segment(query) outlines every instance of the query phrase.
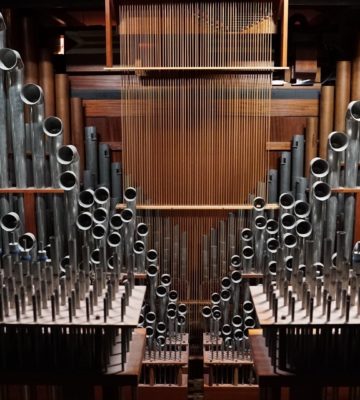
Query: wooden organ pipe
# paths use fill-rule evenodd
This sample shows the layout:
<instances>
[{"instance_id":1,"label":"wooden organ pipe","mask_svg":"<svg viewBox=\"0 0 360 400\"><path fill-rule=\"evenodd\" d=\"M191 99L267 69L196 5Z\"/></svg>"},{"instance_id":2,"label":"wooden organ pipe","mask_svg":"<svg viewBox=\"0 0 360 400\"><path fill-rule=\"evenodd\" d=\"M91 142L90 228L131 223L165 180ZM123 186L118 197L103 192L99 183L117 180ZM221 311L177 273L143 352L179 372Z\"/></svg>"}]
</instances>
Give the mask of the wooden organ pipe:
<instances>
[{"instance_id":1,"label":"wooden organ pipe","mask_svg":"<svg viewBox=\"0 0 360 400\"><path fill-rule=\"evenodd\" d=\"M360 32L357 36L356 44L356 48L352 65L351 87L351 99L352 101L359 100L360 98Z\"/></svg>"},{"instance_id":2,"label":"wooden organ pipe","mask_svg":"<svg viewBox=\"0 0 360 400\"><path fill-rule=\"evenodd\" d=\"M24 16L22 19L23 49L22 56L24 63L24 83L38 83L38 49L36 37L36 32L33 21L29 16Z\"/></svg>"},{"instance_id":3,"label":"wooden organ pipe","mask_svg":"<svg viewBox=\"0 0 360 400\"><path fill-rule=\"evenodd\" d=\"M68 76L65 74L56 74L55 77L56 106L56 115L62 120L63 124L63 140L64 144L70 144L70 115L69 92L69 85Z\"/></svg>"},{"instance_id":4,"label":"wooden organ pipe","mask_svg":"<svg viewBox=\"0 0 360 400\"><path fill-rule=\"evenodd\" d=\"M320 119L319 142L319 157L326 159L327 157L328 137L329 133L333 131L334 105L334 97L335 91L334 86L321 86L320 107Z\"/></svg>"},{"instance_id":5,"label":"wooden organ pipe","mask_svg":"<svg viewBox=\"0 0 360 400\"><path fill-rule=\"evenodd\" d=\"M350 99L350 90L351 68L351 61L337 61L336 74L335 99L335 117L334 126L335 130L340 131L345 131L345 118L347 107L349 103ZM328 134L332 131L329 131Z\"/></svg>"},{"instance_id":6,"label":"wooden organ pipe","mask_svg":"<svg viewBox=\"0 0 360 400\"><path fill-rule=\"evenodd\" d=\"M54 73L50 50L46 49L40 49L39 72L39 83L43 90L44 95L45 117L55 115L55 96Z\"/></svg>"},{"instance_id":7,"label":"wooden organ pipe","mask_svg":"<svg viewBox=\"0 0 360 400\"><path fill-rule=\"evenodd\" d=\"M317 156L318 152L318 124L319 122L317 117L309 117L306 122L306 126L305 145L306 146L305 151L305 165L310 165L310 161ZM307 176L309 175L309 168L305 168Z\"/></svg>"}]
</instances>

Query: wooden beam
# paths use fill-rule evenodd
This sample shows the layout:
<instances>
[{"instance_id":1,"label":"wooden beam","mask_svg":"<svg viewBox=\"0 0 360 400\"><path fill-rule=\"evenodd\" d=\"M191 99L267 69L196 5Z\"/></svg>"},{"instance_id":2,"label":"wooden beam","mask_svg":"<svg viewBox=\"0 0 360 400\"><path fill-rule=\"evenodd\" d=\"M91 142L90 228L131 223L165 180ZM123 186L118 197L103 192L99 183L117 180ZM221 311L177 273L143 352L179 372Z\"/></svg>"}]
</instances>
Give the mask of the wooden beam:
<instances>
[{"instance_id":1,"label":"wooden beam","mask_svg":"<svg viewBox=\"0 0 360 400\"><path fill-rule=\"evenodd\" d=\"M105 0L105 24L106 46L106 67L110 68L111 67L113 66L113 51L112 30L112 19L111 4L111 0Z\"/></svg>"},{"instance_id":2,"label":"wooden beam","mask_svg":"<svg viewBox=\"0 0 360 400\"><path fill-rule=\"evenodd\" d=\"M290 151L291 149L291 141L288 141L284 142L267 142L266 145L266 150L271 151Z\"/></svg>"},{"instance_id":3,"label":"wooden beam","mask_svg":"<svg viewBox=\"0 0 360 400\"><path fill-rule=\"evenodd\" d=\"M0 188L0 193L14 193L35 194L52 194L56 193L60 194L64 193L64 189L54 188L36 188L32 187L24 188L11 187L7 188Z\"/></svg>"},{"instance_id":4,"label":"wooden beam","mask_svg":"<svg viewBox=\"0 0 360 400\"><path fill-rule=\"evenodd\" d=\"M254 205L248 204L237 204L229 205L231 204L221 205L156 205L138 204L136 207L137 210L156 210L173 211L171 210L180 211L214 211L248 210L252 210ZM279 208L278 204L270 203L265 206L265 209L271 210L275 210ZM127 206L124 204L119 204L115 207L118 209L122 209Z\"/></svg>"},{"instance_id":5,"label":"wooden beam","mask_svg":"<svg viewBox=\"0 0 360 400\"><path fill-rule=\"evenodd\" d=\"M284 67L287 66L288 50L288 28L289 6L289 0L282 0L282 14L281 27L282 25L281 34L281 55L280 66Z\"/></svg>"}]
</instances>

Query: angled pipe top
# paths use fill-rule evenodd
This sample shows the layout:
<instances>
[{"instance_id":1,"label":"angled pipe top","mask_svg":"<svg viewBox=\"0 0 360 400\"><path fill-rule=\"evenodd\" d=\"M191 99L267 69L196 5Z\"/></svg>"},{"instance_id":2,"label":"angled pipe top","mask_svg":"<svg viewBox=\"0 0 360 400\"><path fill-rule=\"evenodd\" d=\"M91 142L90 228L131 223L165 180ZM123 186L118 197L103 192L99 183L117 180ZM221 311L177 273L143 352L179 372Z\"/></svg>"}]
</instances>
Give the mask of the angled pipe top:
<instances>
[{"instance_id":1,"label":"angled pipe top","mask_svg":"<svg viewBox=\"0 0 360 400\"><path fill-rule=\"evenodd\" d=\"M360 100L349 102L346 114L346 119L350 119L360 122Z\"/></svg>"},{"instance_id":2,"label":"angled pipe top","mask_svg":"<svg viewBox=\"0 0 360 400\"><path fill-rule=\"evenodd\" d=\"M79 230L85 231L89 230L92 226L93 222L93 217L91 213L89 212L83 212L78 215L76 223L77 226Z\"/></svg>"},{"instance_id":3,"label":"angled pipe top","mask_svg":"<svg viewBox=\"0 0 360 400\"><path fill-rule=\"evenodd\" d=\"M21 98L24 103L30 106L35 106L40 105L44 103L44 97L42 88L38 85L32 83L28 83L23 86L21 90L20 95Z\"/></svg>"},{"instance_id":4,"label":"angled pipe top","mask_svg":"<svg viewBox=\"0 0 360 400\"><path fill-rule=\"evenodd\" d=\"M93 226L92 230L92 234L93 238L97 240L101 240L105 237L106 233L106 230L104 226L100 224L96 224L98 225Z\"/></svg>"},{"instance_id":5,"label":"angled pipe top","mask_svg":"<svg viewBox=\"0 0 360 400\"><path fill-rule=\"evenodd\" d=\"M140 254L144 253L145 247L144 243L141 241L139 240L135 242L133 248L135 254Z\"/></svg>"},{"instance_id":6,"label":"angled pipe top","mask_svg":"<svg viewBox=\"0 0 360 400\"><path fill-rule=\"evenodd\" d=\"M327 176L329 172L329 165L327 160L317 157L316 157L311 160L310 165L310 171L313 176L317 178L323 178Z\"/></svg>"},{"instance_id":7,"label":"angled pipe top","mask_svg":"<svg viewBox=\"0 0 360 400\"><path fill-rule=\"evenodd\" d=\"M81 207L87 209L87 208L91 208L94 204L94 191L91 189L84 189L86 190L82 190L79 194L78 202L80 206Z\"/></svg>"},{"instance_id":8,"label":"angled pipe top","mask_svg":"<svg viewBox=\"0 0 360 400\"><path fill-rule=\"evenodd\" d=\"M315 182L312 188L313 188L313 195L316 200L323 202L329 199L331 195L331 188L327 183L320 181L316 181L318 182Z\"/></svg>"},{"instance_id":9,"label":"angled pipe top","mask_svg":"<svg viewBox=\"0 0 360 400\"><path fill-rule=\"evenodd\" d=\"M132 202L136 200L136 189L133 187L129 187L125 189L124 194L124 198L125 202Z\"/></svg>"},{"instance_id":10,"label":"angled pipe top","mask_svg":"<svg viewBox=\"0 0 360 400\"><path fill-rule=\"evenodd\" d=\"M259 230L263 230L266 229L267 221L265 217L260 215L256 217L254 221L255 228Z\"/></svg>"},{"instance_id":11,"label":"angled pipe top","mask_svg":"<svg viewBox=\"0 0 360 400\"><path fill-rule=\"evenodd\" d=\"M311 207L310 209L310 204L305 201L301 200L297 200L295 203L294 208L294 213L297 218L302 218L300 219L306 218L310 215Z\"/></svg>"},{"instance_id":12,"label":"angled pipe top","mask_svg":"<svg viewBox=\"0 0 360 400\"><path fill-rule=\"evenodd\" d=\"M2 216L1 220L0 225L3 230L7 232L12 232L16 230L20 227L20 218L18 214L14 212L10 212Z\"/></svg>"},{"instance_id":13,"label":"angled pipe top","mask_svg":"<svg viewBox=\"0 0 360 400\"><path fill-rule=\"evenodd\" d=\"M96 225L97 224L101 224L105 223L108 217L108 212L105 208L102 207L96 208L93 213L93 219Z\"/></svg>"},{"instance_id":14,"label":"angled pipe top","mask_svg":"<svg viewBox=\"0 0 360 400\"><path fill-rule=\"evenodd\" d=\"M121 238L122 240L120 233L116 231L114 231L109 234L107 238L107 243L109 246L110 247L118 247L121 243Z\"/></svg>"},{"instance_id":15,"label":"angled pipe top","mask_svg":"<svg viewBox=\"0 0 360 400\"><path fill-rule=\"evenodd\" d=\"M53 116L48 116L43 122L43 128L44 132L48 137L53 138L60 136L63 132L63 124L61 119L57 117Z\"/></svg>"},{"instance_id":16,"label":"angled pipe top","mask_svg":"<svg viewBox=\"0 0 360 400\"><path fill-rule=\"evenodd\" d=\"M234 269L239 269L241 265L241 257L238 255L233 255L231 258L231 267Z\"/></svg>"},{"instance_id":17,"label":"angled pipe top","mask_svg":"<svg viewBox=\"0 0 360 400\"><path fill-rule=\"evenodd\" d=\"M19 247L22 252L28 252L32 250L36 244L36 238L34 234L30 232L29 232L20 236L18 241Z\"/></svg>"},{"instance_id":18,"label":"angled pipe top","mask_svg":"<svg viewBox=\"0 0 360 400\"><path fill-rule=\"evenodd\" d=\"M292 209L293 208L295 204L295 200L293 195L290 193L282 193L279 198L279 204L283 209L288 210Z\"/></svg>"},{"instance_id":19,"label":"angled pipe top","mask_svg":"<svg viewBox=\"0 0 360 400\"><path fill-rule=\"evenodd\" d=\"M57 161L62 165L66 166L70 165L79 161L79 155L76 147L72 145L62 145L57 151ZM94 198L95 200L95 195Z\"/></svg>"},{"instance_id":20,"label":"angled pipe top","mask_svg":"<svg viewBox=\"0 0 360 400\"><path fill-rule=\"evenodd\" d=\"M346 150L348 146L349 142L349 139L347 135L343 132L338 131L334 131L329 134L328 139L329 148L333 151L336 152L342 152Z\"/></svg>"},{"instance_id":21,"label":"angled pipe top","mask_svg":"<svg viewBox=\"0 0 360 400\"><path fill-rule=\"evenodd\" d=\"M21 70L24 68L24 65L20 55L16 50L8 48L3 48L1 49L0 50L0 69L4 71L8 71Z\"/></svg>"},{"instance_id":22,"label":"angled pipe top","mask_svg":"<svg viewBox=\"0 0 360 400\"><path fill-rule=\"evenodd\" d=\"M277 221L273 219L268 219L266 225L266 230L268 234L273 235L279 232L279 226Z\"/></svg>"},{"instance_id":23,"label":"angled pipe top","mask_svg":"<svg viewBox=\"0 0 360 400\"><path fill-rule=\"evenodd\" d=\"M110 226L112 229L117 231L121 229L123 224L121 216L119 213L114 213L111 217L109 222Z\"/></svg>"},{"instance_id":24,"label":"angled pipe top","mask_svg":"<svg viewBox=\"0 0 360 400\"><path fill-rule=\"evenodd\" d=\"M102 205L106 204L110 199L110 192L108 188L104 186L101 186L96 189L94 193L94 199L97 204Z\"/></svg>"},{"instance_id":25,"label":"angled pipe top","mask_svg":"<svg viewBox=\"0 0 360 400\"><path fill-rule=\"evenodd\" d=\"M146 237L147 236L149 231L148 226L144 223L139 223L137 226L136 231L138 236L142 237Z\"/></svg>"},{"instance_id":26,"label":"angled pipe top","mask_svg":"<svg viewBox=\"0 0 360 400\"><path fill-rule=\"evenodd\" d=\"M61 173L59 177L59 181L60 187L66 191L70 191L76 188L78 182L76 174L72 171L66 171L62 173Z\"/></svg>"},{"instance_id":27,"label":"angled pipe top","mask_svg":"<svg viewBox=\"0 0 360 400\"><path fill-rule=\"evenodd\" d=\"M298 220L296 224L296 234L300 237L304 238L309 237L312 233L312 224L307 220Z\"/></svg>"},{"instance_id":28,"label":"angled pipe top","mask_svg":"<svg viewBox=\"0 0 360 400\"><path fill-rule=\"evenodd\" d=\"M255 197L253 201L253 207L256 211L260 211L264 210L266 203L265 199L261 197Z\"/></svg>"}]
</instances>

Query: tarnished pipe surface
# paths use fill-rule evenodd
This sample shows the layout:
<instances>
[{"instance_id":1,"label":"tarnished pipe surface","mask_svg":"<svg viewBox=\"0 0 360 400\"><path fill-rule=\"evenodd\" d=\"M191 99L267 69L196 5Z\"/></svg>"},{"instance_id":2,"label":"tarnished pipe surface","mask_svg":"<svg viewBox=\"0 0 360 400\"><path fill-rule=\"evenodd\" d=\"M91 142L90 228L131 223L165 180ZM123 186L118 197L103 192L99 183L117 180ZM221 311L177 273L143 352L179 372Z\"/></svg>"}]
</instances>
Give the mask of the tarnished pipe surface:
<instances>
[{"instance_id":1,"label":"tarnished pipe surface","mask_svg":"<svg viewBox=\"0 0 360 400\"><path fill-rule=\"evenodd\" d=\"M86 157L85 161L86 163L86 170L90 170L92 175L94 178L95 187L98 183L98 157L97 142L97 138L96 127L92 126L86 126L85 129L85 151Z\"/></svg>"},{"instance_id":2,"label":"tarnished pipe surface","mask_svg":"<svg viewBox=\"0 0 360 400\"><path fill-rule=\"evenodd\" d=\"M296 179L304 175L304 135L294 135L292 141L292 150L291 167L292 181L291 179L292 185L292 192L296 195Z\"/></svg>"},{"instance_id":3,"label":"tarnished pipe surface","mask_svg":"<svg viewBox=\"0 0 360 400\"><path fill-rule=\"evenodd\" d=\"M291 189L291 153L289 152L282 152L280 159L280 177L279 192L280 196L283 193L289 192Z\"/></svg>"},{"instance_id":4,"label":"tarnished pipe surface","mask_svg":"<svg viewBox=\"0 0 360 400\"><path fill-rule=\"evenodd\" d=\"M78 201L79 187L78 178L73 171L66 171L61 173L59 177L59 181L60 187L64 189L65 193L64 198L64 202L66 213L65 217L66 225L66 232L68 240L75 239L76 237L75 226L77 218L78 212Z\"/></svg>"},{"instance_id":5,"label":"tarnished pipe surface","mask_svg":"<svg viewBox=\"0 0 360 400\"><path fill-rule=\"evenodd\" d=\"M274 169L270 169L268 172L268 202L271 203L275 203L277 202L279 197L278 194L278 170Z\"/></svg>"},{"instance_id":6,"label":"tarnished pipe surface","mask_svg":"<svg viewBox=\"0 0 360 400\"><path fill-rule=\"evenodd\" d=\"M109 144L105 143L100 143L99 146L99 184L108 188L110 188L110 172L111 174L110 166L111 162L110 157L110 151Z\"/></svg>"}]
</instances>

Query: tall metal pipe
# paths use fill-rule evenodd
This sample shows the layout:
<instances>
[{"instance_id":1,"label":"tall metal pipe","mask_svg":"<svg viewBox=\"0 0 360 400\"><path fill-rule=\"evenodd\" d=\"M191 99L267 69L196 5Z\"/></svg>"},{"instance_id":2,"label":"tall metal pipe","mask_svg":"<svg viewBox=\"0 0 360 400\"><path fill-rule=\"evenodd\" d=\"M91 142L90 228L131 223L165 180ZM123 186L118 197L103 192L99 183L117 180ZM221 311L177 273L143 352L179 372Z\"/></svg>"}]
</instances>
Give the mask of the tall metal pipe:
<instances>
[{"instance_id":1,"label":"tall metal pipe","mask_svg":"<svg viewBox=\"0 0 360 400\"><path fill-rule=\"evenodd\" d=\"M279 194L290 192L291 188L291 153L289 152L283 152L281 153L280 162L280 179L279 190Z\"/></svg>"},{"instance_id":2,"label":"tall metal pipe","mask_svg":"<svg viewBox=\"0 0 360 400\"><path fill-rule=\"evenodd\" d=\"M147 267L147 268L146 272L149 280L149 295L148 300L150 307L151 312L156 312L155 304L155 300L157 283L157 279L159 271L159 269L156 265L152 264Z\"/></svg>"},{"instance_id":3,"label":"tall metal pipe","mask_svg":"<svg viewBox=\"0 0 360 400\"><path fill-rule=\"evenodd\" d=\"M14 161L15 177L16 186L24 189L27 185L25 142L25 127L23 103L20 96L21 90L23 85L24 75L23 69L24 65L19 53L13 49L3 48L0 51L0 69L3 71L8 83L7 88L7 113L3 114L2 118L7 117L7 122L11 132L12 144ZM18 195L18 210L20 218L24 221L24 210L23 195ZM7 130L5 130L2 135L6 134Z\"/></svg>"},{"instance_id":4,"label":"tall metal pipe","mask_svg":"<svg viewBox=\"0 0 360 400\"><path fill-rule=\"evenodd\" d=\"M295 180L295 192L294 190L295 199L298 200L306 201L307 199L307 193L306 193L308 185L307 178L305 177L297 177Z\"/></svg>"},{"instance_id":5,"label":"tall metal pipe","mask_svg":"<svg viewBox=\"0 0 360 400\"><path fill-rule=\"evenodd\" d=\"M231 258L230 265L231 269L235 270L239 270L241 266L241 257L238 255L233 255Z\"/></svg>"},{"instance_id":6,"label":"tall metal pipe","mask_svg":"<svg viewBox=\"0 0 360 400\"><path fill-rule=\"evenodd\" d=\"M98 207L103 207L107 210L109 210L110 206L110 194L109 189L103 186L101 186L97 188L94 193L94 199L97 206Z\"/></svg>"},{"instance_id":7,"label":"tall metal pipe","mask_svg":"<svg viewBox=\"0 0 360 400\"><path fill-rule=\"evenodd\" d=\"M295 196L296 192L296 179L304 175L304 135L294 135L292 141L292 147L291 170L292 178L291 182L292 186L292 191Z\"/></svg>"},{"instance_id":8,"label":"tall metal pipe","mask_svg":"<svg viewBox=\"0 0 360 400\"><path fill-rule=\"evenodd\" d=\"M79 206L83 209L89 210L91 211L94 205L95 200L94 199L94 192L93 190L88 188L88 189L83 190L79 193L79 197L78 202Z\"/></svg>"},{"instance_id":9,"label":"tall metal pipe","mask_svg":"<svg viewBox=\"0 0 360 400\"><path fill-rule=\"evenodd\" d=\"M86 170L90 170L93 177L93 184L92 188L96 187L99 183L98 178L98 158L97 139L96 126L86 126L85 129L85 150L86 160L85 158L86 166Z\"/></svg>"},{"instance_id":10,"label":"tall metal pipe","mask_svg":"<svg viewBox=\"0 0 360 400\"><path fill-rule=\"evenodd\" d=\"M252 247L253 243L253 234L250 228L243 228L241 232L241 247L242 249L247 246L248 246Z\"/></svg>"},{"instance_id":11,"label":"tall metal pipe","mask_svg":"<svg viewBox=\"0 0 360 400\"><path fill-rule=\"evenodd\" d=\"M210 326L211 308L208 306L204 306L202 309L202 315L204 318L204 332L206 333L210 332Z\"/></svg>"},{"instance_id":12,"label":"tall metal pipe","mask_svg":"<svg viewBox=\"0 0 360 400\"><path fill-rule=\"evenodd\" d=\"M132 209L126 208L121 211L121 218L123 223L124 229L125 260L128 271L132 268L133 259L132 258L133 250L134 236L135 224Z\"/></svg>"},{"instance_id":13,"label":"tall metal pipe","mask_svg":"<svg viewBox=\"0 0 360 400\"><path fill-rule=\"evenodd\" d=\"M110 188L110 182L111 184L110 177L111 170L110 166L111 162L110 155L110 149L109 144L105 143L100 143L99 146L99 184L108 188Z\"/></svg>"},{"instance_id":14,"label":"tall metal pipe","mask_svg":"<svg viewBox=\"0 0 360 400\"><path fill-rule=\"evenodd\" d=\"M63 170L66 171L73 171L78 178L80 177L80 172L79 155L76 147L72 145L64 145L60 147L59 146L57 153L57 160L59 164L63 166Z\"/></svg>"},{"instance_id":15,"label":"tall metal pipe","mask_svg":"<svg viewBox=\"0 0 360 400\"><path fill-rule=\"evenodd\" d=\"M118 213L114 213L110 218L109 224L111 229L116 230L114 231L119 231L122 229L123 225L122 218L121 220L121 215Z\"/></svg>"},{"instance_id":16,"label":"tall metal pipe","mask_svg":"<svg viewBox=\"0 0 360 400\"><path fill-rule=\"evenodd\" d=\"M279 197L278 194L278 170L274 169L270 169L268 172L268 203L275 203L277 202Z\"/></svg>"},{"instance_id":17,"label":"tall metal pipe","mask_svg":"<svg viewBox=\"0 0 360 400\"><path fill-rule=\"evenodd\" d=\"M329 173L328 182L331 188L338 187L340 186L340 173L342 154L348 147L349 140L347 134L336 131L329 134L328 141L328 153ZM326 237L332 240L332 244L331 253L333 253L335 243L338 208L338 196L336 193L332 193L327 206L326 231Z\"/></svg>"},{"instance_id":18,"label":"tall metal pipe","mask_svg":"<svg viewBox=\"0 0 360 400\"><path fill-rule=\"evenodd\" d=\"M255 218L254 224L255 232L255 264L256 272L260 272L261 267L263 262L264 248L265 239L266 225L267 221L265 217L260 215Z\"/></svg>"},{"instance_id":19,"label":"tall metal pipe","mask_svg":"<svg viewBox=\"0 0 360 400\"><path fill-rule=\"evenodd\" d=\"M135 267L138 273L145 273L145 261L146 257L145 248L145 244L141 241L139 240L134 243L134 249L133 249L135 256Z\"/></svg>"},{"instance_id":20,"label":"tall metal pipe","mask_svg":"<svg viewBox=\"0 0 360 400\"><path fill-rule=\"evenodd\" d=\"M149 231L148 226L144 223L139 223L136 228L136 232L138 239L142 241L144 243L145 251L146 253L147 249L147 242Z\"/></svg>"},{"instance_id":21,"label":"tall metal pipe","mask_svg":"<svg viewBox=\"0 0 360 400\"><path fill-rule=\"evenodd\" d=\"M121 163L119 162L115 162L111 163L111 195L113 199L115 199L116 203L117 203L121 202L122 198L122 170Z\"/></svg>"},{"instance_id":22,"label":"tall metal pipe","mask_svg":"<svg viewBox=\"0 0 360 400\"><path fill-rule=\"evenodd\" d=\"M310 208L310 204L305 201L301 200L297 200L295 203L294 208L294 215L299 219L307 219L310 215L311 210Z\"/></svg>"},{"instance_id":23,"label":"tall metal pipe","mask_svg":"<svg viewBox=\"0 0 360 400\"><path fill-rule=\"evenodd\" d=\"M314 256L313 263L320 262L322 261L322 248L324 236L324 225L325 211L324 207L331 194L331 190L330 186L326 182L318 181L313 184L312 190L313 194L312 214L311 219L313 229L314 249Z\"/></svg>"},{"instance_id":24,"label":"tall metal pipe","mask_svg":"<svg viewBox=\"0 0 360 400\"><path fill-rule=\"evenodd\" d=\"M346 152L345 165L345 186L350 187L355 187L357 184L357 178L359 157L360 145L360 100L349 103L346 114L346 133L349 139L349 144ZM346 233L345 242L345 257L348 262L351 262L351 254L353 241L354 223L355 198L354 194L348 194L345 196L344 229Z\"/></svg>"},{"instance_id":25,"label":"tall metal pipe","mask_svg":"<svg viewBox=\"0 0 360 400\"><path fill-rule=\"evenodd\" d=\"M306 220L301 220L301 219L297 221L295 230L297 235L299 239L299 263L302 264L304 263L305 259L304 260L305 254L305 243L306 239L310 238L312 233L312 225L310 221Z\"/></svg>"},{"instance_id":26,"label":"tall metal pipe","mask_svg":"<svg viewBox=\"0 0 360 400\"><path fill-rule=\"evenodd\" d=\"M291 193L287 192L283 192L282 194L281 192L279 199L280 215L284 213L292 213L293 208L295 205L295 201L294 197Z\"/></svg>"},{"instance_id":27,"label":"tall metal pipe","mask_svg":"<svg viewBox=\"0 0 360 400\"><path fill-rule=\"evenodd\" d=\"M253 266L254 252L253 248L249 246L245 246L242 250L242 263L243 269L245 273L250 273L252 269Z\"/></svg>"},{"instance_id":28,"label":"tall metal pipe","mask_svg":"<svg viewBox=\"0 0 360 400\"><path fill-rule=\"evenodd\" d=\"M329 165L327 160L317 157L313 159L312 159L310 163L310 174L309 179L310 197L309 195L310 202L312 198L311 193L313 185L315 182L320 180L322 181L326 181L326 178L329 172Z\"/></svg>"},{"instance_id":29,"label":"tall metal pipe","mask_svg":"<svg viewBox=\"0 0 360 400\"><path fill-rule=\"evenodd\" d=\"M158 317L158 321L165 321L165 316L167 305L167 291L165 287L161 285L159 285L156 289L156 296L159 300Z\"/></svg>"},{"instance_id":30,"label":"tall metal pipe","mask_svg":"<svg viewBox=\"0 0 360 400\"><path fill-rule=\"evenodd\" d=\"M240 271L234 270L236 271L232 271L231 276L232 291L233 307L233 314L234 316L238 314L239 313L240 297L240 284L242 280L242 276Z\"/></svg>"},{"instance_id":31,"label":"tall metal pipe","mask_svg":"<svg viewBox=\"0 0 360 400\"><path fill-rule=\"evenodd\" d=\"M124 196L123 197L126 204L126 207L132 210L134 217L135 221L136 219L136 195L137 193L135 188L131 187L127 187L124 192Z\"/></svg>"},{"instance_id":32,"label":"tall metal pipe","mask_svg":"<svg viewBox=\"0 0 360 400\"><path fill-rule=\"evenodd\" d=\"M73 171L66 171L61 173L59 179L60 187L64 189L65 193L64 198L64 202L66 213L65 217L66 227L66 232L68 240L76 239L75 228L78 212L78 199L79 187L78 178Z\"/></svg>"}]
</instances>

